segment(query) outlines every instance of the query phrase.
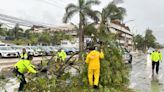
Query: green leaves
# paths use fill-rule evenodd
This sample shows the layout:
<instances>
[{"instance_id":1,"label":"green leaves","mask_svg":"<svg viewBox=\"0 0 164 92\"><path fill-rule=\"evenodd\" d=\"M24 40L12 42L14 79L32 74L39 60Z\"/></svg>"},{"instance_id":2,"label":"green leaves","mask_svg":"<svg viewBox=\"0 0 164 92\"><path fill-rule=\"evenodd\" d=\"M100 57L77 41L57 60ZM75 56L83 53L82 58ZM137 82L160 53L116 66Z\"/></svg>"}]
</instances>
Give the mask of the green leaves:
<instances>
[{"instance_id":1,"label":"green leaves","mask_svg":"<svg viewBox=\"0 0 164 92\"><path fill-rule=\"evenodd\" d=\"M126 14L126 9L125 8L119 7L112 2L110 3L105 7L102 9L101 16L101 20L103 21L101 21L104 25L106 23L108 19L111 20L117 20L115 19L123 20L123 19Z\"/></svg>"},{"instance_id":2,"label":"green leaves","mask_svg":"<svg viewBox=\"0 0 164 92\"><path fill-rule=\"evenodd\" d=\"M152 34L152 30L148 29L147 28L145 35L145 41L146 45L148 48L151 47L155 47L155 43L156 39L154 35Z\"/></svg>"},{"instance_id":3,"label":"green leaves","mask_svg":"<svg viewBox=\"0 0 164 92\"><path fill-rule=\"evenodd\" d=\"M154 48L161 47L159 43L156 42L156 39L154 35L153 34L151 29L147 29L145 33L145 34L144 38L143 36L138 34L139 35L134 36L133 40L134 42L134 46L135 44L136 49L141 50L146 50L146 49L151 47Z\"/></svg>"},{"instance_id":4,"label":"green leaves","mask_svg":"<svg viewBox=\"0 0 164 92\"><path fill-rule=\"evenodd\" d=\"M30 79L30 83L29 81L25 86L25 92L53 92L54 89L55 91L56 85L56 77L55 76L51 78L50 79L42 77L38 77L31 80Z\"/></svg>"}]
</instances>

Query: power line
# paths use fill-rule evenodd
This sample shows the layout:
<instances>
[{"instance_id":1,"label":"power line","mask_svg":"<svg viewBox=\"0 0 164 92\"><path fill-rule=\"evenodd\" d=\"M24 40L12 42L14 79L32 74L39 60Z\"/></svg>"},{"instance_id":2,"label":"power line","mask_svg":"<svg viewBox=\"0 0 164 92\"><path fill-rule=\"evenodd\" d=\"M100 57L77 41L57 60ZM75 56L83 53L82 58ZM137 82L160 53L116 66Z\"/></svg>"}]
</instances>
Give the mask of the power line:
<instances>
[{"instance_id":1,"label":"power line","mask_svg":"<svg viewBox=\"0 0 164 92\"><path fill-rule=\"evenodd\" d=\"M38 23L26 20L15 17L3 14L0 14L0 20L8 21L9 22L14 23L18 23L24 26L31 26L36 25L47 26L51 26L48 24L42 23Z\"/></svg>"},{"instance_id":2,"label":"power line","mask_svg":"<svg viewBox=\"0 0 164 92\"><path fill-rule=\"evenodd\" d=\"M55 3L50 2L52 1L42 0L38 0L36 1L42 2L55 7L61 9L62 9L64 8Z\"/></svg>"},{"instance_id":3,"label":"power line","mask_svg":"<svg viewBox=\"0 0 164 92\"><path fill-rule=\"evenodd\" d=\"M0 20L1 20L7 21L13 23L18 23L22 25L30 26L36 24L34 25L38 25L51 26L49 24L41 23L34 22L22 19L16 17L10 16L4 14L0 14ZM58 8L62 9L64 8L60 6L66 5L62 2L58 2L53 0L52 1L48 0L37 0L47 4Z\"/></svg>"}]
</instances>

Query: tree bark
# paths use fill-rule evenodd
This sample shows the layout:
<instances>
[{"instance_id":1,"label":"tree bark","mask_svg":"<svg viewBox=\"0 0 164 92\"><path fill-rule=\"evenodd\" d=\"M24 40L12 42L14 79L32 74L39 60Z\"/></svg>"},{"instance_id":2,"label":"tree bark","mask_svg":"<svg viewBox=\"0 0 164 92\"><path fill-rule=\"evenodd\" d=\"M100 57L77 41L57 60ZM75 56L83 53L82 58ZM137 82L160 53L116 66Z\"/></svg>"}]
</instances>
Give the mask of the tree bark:
<instances>
[{"instance_id":1,"label":"tree bark","mask_svg":"<svg viewBox=\"0 0 164 92\"><path fill-rule=\"evenodd\" d=\"M80 52L83 51L84 47L84 36L83 23L83 17L81 11L79 14L80 19L79 22L79 50ZM82 57L81 52L79 55L79 58L81 61Z\"/></svg>"}]
</instances>

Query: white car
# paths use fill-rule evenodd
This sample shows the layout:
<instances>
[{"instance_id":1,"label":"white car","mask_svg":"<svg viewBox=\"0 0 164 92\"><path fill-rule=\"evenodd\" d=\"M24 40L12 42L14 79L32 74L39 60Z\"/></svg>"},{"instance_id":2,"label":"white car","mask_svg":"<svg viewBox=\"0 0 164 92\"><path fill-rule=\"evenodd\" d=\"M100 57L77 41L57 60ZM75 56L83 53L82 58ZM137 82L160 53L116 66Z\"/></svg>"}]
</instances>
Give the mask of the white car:
<instances>
[{"instance_id":1,"label":"white car","mask_svg":"<svg viewBox=\"0 0 164 92\"><path fill-rule=\"evenodd\" d=\"M31 55L34 55L34 50L27 46L12 46L12 49L16 50L19 55L22 53L22 49L25 48L27 53Z\"/></svg>"},{"instance_id":2,"label":"white car","mask_svg":"<svg viewBox=\"0 0 164 92\"><path fill-rule=\"evenodd\" d=\"M18 55L17 51L8 46L0 46L0 57L18 57Z\"/></svg>"},{"instance_id":3,"label":"white car","mask_svg":"<svg viewBox=\"0 0 164 92\"><path fill-rule=\"evenodd\" d=\"M39 51L41 50L39 49L35 46L31 46L30 48L34 51L34 56L39 56L40 55Z\"/></svg>"},{"instance_id":4,"label":"white car","mask_svg":"<svg viewBox=\"0 0 164 92\"><path fill-rule=\"evenodd\" d=\"M23 47L25 48L27 53L31 55L35 55L33 54L35 53L33 49L28 46L25 46L27 47ZM38 54L37 55L38 57Z\"/></svg>"}]
</instances>

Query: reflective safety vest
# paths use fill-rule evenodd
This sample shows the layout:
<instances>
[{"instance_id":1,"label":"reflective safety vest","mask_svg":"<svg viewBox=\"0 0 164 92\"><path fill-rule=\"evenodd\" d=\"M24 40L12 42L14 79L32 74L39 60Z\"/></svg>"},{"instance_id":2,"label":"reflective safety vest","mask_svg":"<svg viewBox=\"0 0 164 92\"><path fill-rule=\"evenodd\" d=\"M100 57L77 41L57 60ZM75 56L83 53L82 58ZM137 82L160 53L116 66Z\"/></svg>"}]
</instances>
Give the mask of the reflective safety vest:
<instances>
[{"instance_id":1,"label":"reflective safety vest","mask_svg":"<svg viewBox=\"0 0 164 92\"><path fill-rule=\"evenodd\" d=\"M104 53L103 52L99 52L95 50L92 51L87 55L85 63L86 62L88 65L88 69L99 69L100 67L100 58L104 58Z\"/></svg>"},{"instance_id":2,"label":"reflective safety vest","mask_svg":"<svg viewBox=\"0 0 164 92\"><path fill-rule=\"evenodd\" d=\"M64 50L60 50L62 51L57 53L57 57L63 60L64 61L65 60L67 56L65 51Z\"/></svg>"},{"instance_id":3,"label":"reflective safety vest","mask_svg":"<svg viewBox=\"0 0 164 92\"><path fill-rule=\"evenodd\" d=\"M15 69L16 67L21 74L22 72L22 74L27 72L31 73L35 73L38 72L34 69L35 67L36 66L32 65L30 60L20 60L14 65Z\"/></svg>"},{"instance_id":4,"label":"reflective safety vest","mask_svg":"<svg viewBox=\"0 0 164 92\"><path fill-rule=\"evenodd\" d=\"M153 52L152 52L151 56L151 60L155 62L161 61L160 60L161 58L159 52L155 51Z\"/></svg>"},{"instance_id":5,"label":"reflective safety vest","mask_svg":"<svg viewBox=\"0 0 164 92\"><path fill-rule=\"evenodd\" d=\"M28 55L27 53L23 54L22 52L20 55L21 60L22 59L27 59Z\"/></svg>"},{"instance_id":6,"label":"reflective safety vest","mask_svg":"<svg viewBox=\"0 0 164 92\"><path fill-rule=\"evenodd\" d=\"M159 52L159 60L162 61L162 54L163 53Z\"/></svg>"}]
</instances>

